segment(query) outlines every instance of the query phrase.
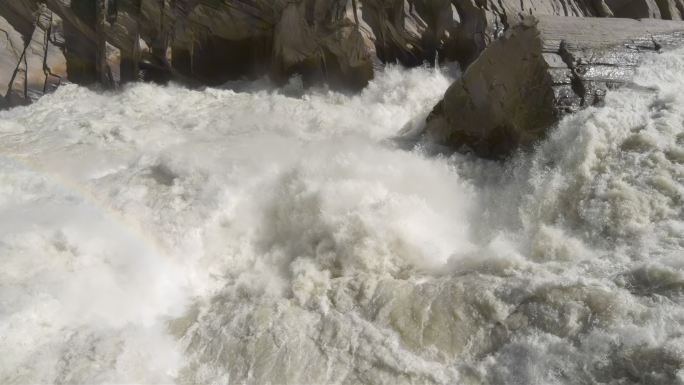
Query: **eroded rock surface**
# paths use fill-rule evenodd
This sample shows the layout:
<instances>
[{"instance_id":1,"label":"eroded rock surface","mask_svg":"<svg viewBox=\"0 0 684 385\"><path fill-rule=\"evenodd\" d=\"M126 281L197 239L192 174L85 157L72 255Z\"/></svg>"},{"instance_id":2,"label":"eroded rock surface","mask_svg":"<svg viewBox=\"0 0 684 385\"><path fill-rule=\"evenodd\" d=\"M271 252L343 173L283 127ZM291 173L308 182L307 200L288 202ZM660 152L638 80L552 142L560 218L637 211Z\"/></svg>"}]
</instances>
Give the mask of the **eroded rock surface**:
<instances>
[{"instance_id":1,"label":"eroded rock surface","mask_svg":"<svg viewBox=\"0 0 684 385\"><path fill-rule=\"evenodd\" d=\"M684 22L647 19L641 20L611 18L607 19L544 16L525 18L522 23L510 29L501 39L490 45L456 82L447 91L444 98L434 109L428 118L423 136L430 141L456 149L466 148L481 156L492 158L505 157L516 149L527 147L543 136L548 128L566 114L584 107L600 104L608 89L629 84L644 53L684 45Z\"/></svg>"},{"instance_id":2,"label":"eroded rock surface","mask_svg":"<svg viewBox=\"0 0 684 385\"><path fill-rule=\"evenodd\" d=\"M63 40L61 33L62 24L60 18L54 17L43 5L36 8L11 8L15 15L28 11L35 20L34 24L21 22L22 18L6 19L0 16L0 108L17 105L26 104L57 87L66 77L66 65L63 54L58 46ZM10 9L12 5L4 4L4 10Z\"/></svg>"},{"instance_id":3,"label":"eroded rock surface","mask_svg":"<svg viewBox=\"0 0 684 385\"><path fill-rule=\"evenodd\" d=\"M530 15L553 15L567 17L614 17L657 18L680 20L684 14L684 0L357 0L13 0L0 2L0 15L24 42L35 40L34 31L41 30L45 36L46 26L58 20L60 38L46 45L63 50L68 80L83 85L99 84L110 88L129 81L146 80L165 82L172 79L190 85L217 85L232 80L269 76L278 83L284 83L293 75L301 75L305 84L326 83L334 87L357 90L365 86L373 76L375 68L385 63L399 63L407 67L446 61L458 61L464 69L474 61L487 46L498 39L510 27ZM5 58L14 58L15 63L2 65L0 72L14 74L21 57L3 48Z\"/></svg>"}]
</instances>

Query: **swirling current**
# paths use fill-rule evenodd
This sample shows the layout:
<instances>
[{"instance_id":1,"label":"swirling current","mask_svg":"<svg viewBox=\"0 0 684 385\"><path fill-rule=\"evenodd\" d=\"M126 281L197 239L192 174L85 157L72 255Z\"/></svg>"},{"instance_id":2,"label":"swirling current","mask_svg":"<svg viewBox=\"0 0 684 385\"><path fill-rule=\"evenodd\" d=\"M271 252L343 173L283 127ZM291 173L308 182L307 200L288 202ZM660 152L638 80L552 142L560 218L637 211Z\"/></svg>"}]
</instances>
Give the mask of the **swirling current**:
<instances>
[{"instance_id":1,"label":"swirling current","mask_svg":"<svg viewBox=\"0 0 684 385\"><path fill-rule=\"evenodd\" d=\"M263 82L237 83L221 89L189 90L178 86L132 85L118 92L98 93L68 84L30 106L0 112L0 380L1 384L521 384L684 384L684 51L649 56L637 73L636 85L609 93L605 106L590 108L564 119L532 150L518 153L506 162L483 161L467 154L441 155L422 145L409 150L394 140L400 130L417 129L453 79L443 70L386 68L360 95L351 96L322 89L302 90L295 81L280 91Z\"/></svg>"}]
</instances>

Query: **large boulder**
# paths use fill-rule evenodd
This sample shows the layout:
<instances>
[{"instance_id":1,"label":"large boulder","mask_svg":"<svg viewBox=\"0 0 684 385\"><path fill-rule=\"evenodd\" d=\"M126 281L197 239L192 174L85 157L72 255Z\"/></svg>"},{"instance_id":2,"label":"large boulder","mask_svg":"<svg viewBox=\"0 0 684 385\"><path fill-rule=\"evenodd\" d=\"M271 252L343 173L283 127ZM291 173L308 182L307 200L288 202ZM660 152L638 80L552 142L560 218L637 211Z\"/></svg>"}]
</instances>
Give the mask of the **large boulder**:
<instances>
[{"instance_id":1,"label":"large boulder","mask_svg":"<svg viewBox=\"0 0 684 385\"><path fill-rule=\"evenodd\" d=\"M604 19L541 16L526 18L519 24L509 29L502 38L491 44L452 86L446 92L443 100L438 103L428 118L423 137L429 141L444 145L456 150L466 148L483 157L500 158L508 156L512 151L529 146L543 136L548 128L565 115L584 107L600 104L607 90L630 83L644 53L684 45L684 22L647 19L641 20L609 18Z\"/></svg>"}]
</instances>

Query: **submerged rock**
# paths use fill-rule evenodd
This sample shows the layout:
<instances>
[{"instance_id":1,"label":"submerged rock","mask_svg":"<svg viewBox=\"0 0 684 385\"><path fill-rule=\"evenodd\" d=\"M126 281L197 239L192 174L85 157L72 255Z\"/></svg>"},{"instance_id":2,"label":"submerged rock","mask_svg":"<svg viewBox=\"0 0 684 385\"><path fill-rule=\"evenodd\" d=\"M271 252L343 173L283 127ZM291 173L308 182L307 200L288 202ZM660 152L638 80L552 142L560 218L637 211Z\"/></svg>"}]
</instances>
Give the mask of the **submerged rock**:
<instances>
[{"instance_id":1,"label":"submerged rock","mask_svg":"<svg viewBox=\"0 0 684 385\"><path fill-rule=\"evenodd\" d=\"M508 30L502 38L489 46L482 54L448 90L429 116L423 135L427 140L456 149L466 148L483 157L492 158L505 157L518 148L529 146L544 135L547 129L565 115L585 107L600 104L608 89L622 86L631 82L637 66L644 54L684 45L684 22L653 20L578 18L547 16L527 17L519 24Z\"/></svg>"}]
</instances>

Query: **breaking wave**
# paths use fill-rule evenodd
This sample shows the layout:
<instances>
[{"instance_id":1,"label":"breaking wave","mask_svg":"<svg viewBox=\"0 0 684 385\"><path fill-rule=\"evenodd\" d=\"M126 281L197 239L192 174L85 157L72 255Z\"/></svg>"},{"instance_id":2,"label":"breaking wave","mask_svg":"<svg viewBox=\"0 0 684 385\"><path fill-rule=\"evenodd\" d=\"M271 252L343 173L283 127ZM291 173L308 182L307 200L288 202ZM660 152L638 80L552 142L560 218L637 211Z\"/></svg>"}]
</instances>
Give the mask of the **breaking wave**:
<instances>
[{"instance_id":1,"label":"breaking wave","mask_svg":"<svg viewBox=\"0 0 684 385\"><path fill-rule=\"evenodd\" d=\"M280 92L259 83L234 84L231 89L189 90L174 86L133 85L117 93L98 93L69 85L31 105L0 113L0 361L0 383L358 384L684 384L684 51L651 56L636 75L639 86L610 93L605 108L591 108L563 120L537 148L501 164L465 155L435 156L426 148L402 149L392 139L401 128L418 127L453 79L438 70L387 68L360 96L349 96L321 89L304 92L295 82Z\"/></svg>"}]
</instances>

